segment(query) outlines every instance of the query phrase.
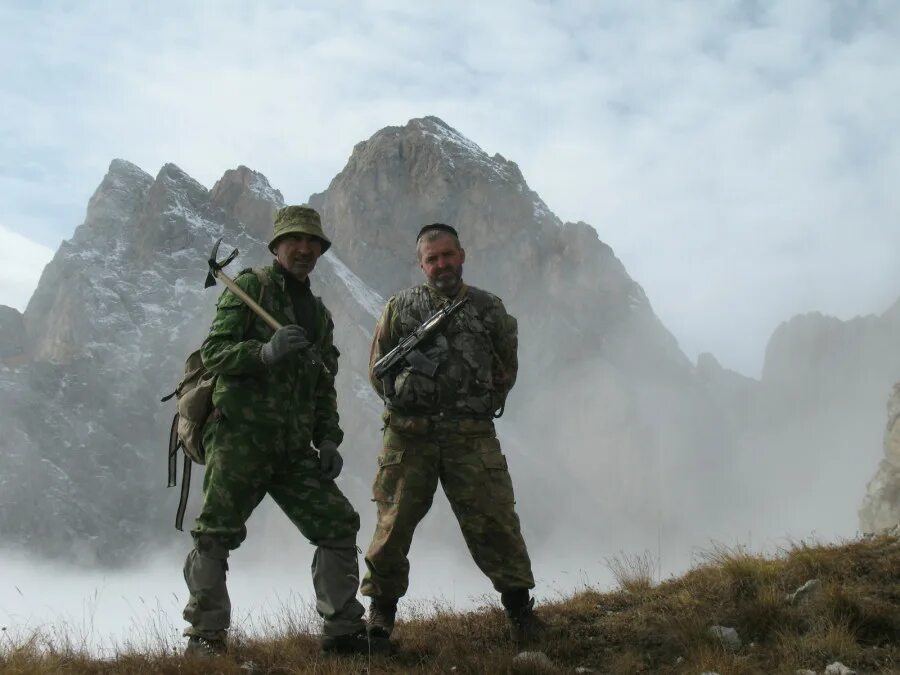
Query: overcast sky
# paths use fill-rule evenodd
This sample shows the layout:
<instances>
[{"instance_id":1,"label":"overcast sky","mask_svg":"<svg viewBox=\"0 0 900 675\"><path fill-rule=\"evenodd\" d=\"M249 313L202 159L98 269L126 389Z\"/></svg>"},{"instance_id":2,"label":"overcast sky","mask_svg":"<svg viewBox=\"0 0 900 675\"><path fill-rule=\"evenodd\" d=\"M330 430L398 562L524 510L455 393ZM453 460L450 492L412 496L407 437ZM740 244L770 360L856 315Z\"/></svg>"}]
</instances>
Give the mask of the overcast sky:
<instances>
[{"instance_id":1,"label":"overcast sky","mask_svg":"<svg viewBox=\"0 0 900 675\"><path fill-rule=\"evenodd\" d=\"M621 258L690 358L710 350L727 366L757 376L767 340L778 323L796 313L817 310L844 318L885 310L900 291L900 2L590 2L143 2L17 3L6 0L0 11L0 303L23 309L45 262L82 220L87 201L114 157L126 158L153 174L172 161L209 187L227 169L243 163L264 173L291 203L324 189L347 160L354 144L383 127L435 114L486 149L517 161L530 185L562 219L588 221Z\"/></svg>"}]
</instances>

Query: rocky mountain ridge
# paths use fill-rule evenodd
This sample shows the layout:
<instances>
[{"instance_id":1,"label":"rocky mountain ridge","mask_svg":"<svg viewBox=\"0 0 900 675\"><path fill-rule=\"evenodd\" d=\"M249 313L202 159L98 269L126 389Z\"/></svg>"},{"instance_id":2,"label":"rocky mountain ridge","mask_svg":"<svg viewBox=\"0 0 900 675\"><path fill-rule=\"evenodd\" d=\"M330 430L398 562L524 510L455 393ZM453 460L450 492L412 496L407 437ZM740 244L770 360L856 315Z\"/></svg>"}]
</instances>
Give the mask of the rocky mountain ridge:
<instances>
[{"instance_id":1,"label":"rocky mountain ridge","mask_svg":"<svg viewBox=\"0 0 900 675\"><path fill-rule=\"evenodd\" d=\"M334 313L342 359L338 385L347 461L342 486L363 514L364 528L373 522L368 492L377 453L380 404L365 381L370 333L387 295L418 280L414 254L414 235L423 222L445 221L457 225L467 251L466 280L501 295L520 324L520 379L498 428L513 471L527 538L538 545L569 537L574 527L583 545L616 539L618 547L649 547L649 543L695 541L746 527L759 489L756 474L767 476L769 489L785 491L784 481L770 478L780 458L759 448L785 449L801 433L787 419L768 429L773 408L818 389L806 376L830 360L818 352L806 362L791 353L816 341L817 331L792 322L770 343L769 367L760 383L726 372L709 356L693 367L653 312L647 296L591 225L561 222L528 186L516 164L498 155L491 157L440 119L429 117L381 130L355 148L345 168L322 193L310 196L335 244L313 273L313 287ZM0 379L0 532L4 541L85 564L128 562L147 546L171 540L170 523L177 495L162 490L163 452L171 411L157 402L179 379L183 359L205 336L217 291L204 291L205 261L218 237L242 252L230 271L265 263L272 216L284 200L262 175L243 166L225 173L210 191L171 163L153 177L126 161L115 160L89 203L85 220L49 263L24 314L0 309ZM898 332L890 321L883 338L864 338L882 350ZM866 349L845 352L848 373ZM453 526L438 504L438 529ZM713 504L731 504L736 512L709 509ZM853 336L878 333L853 327Z\"/></svg>"}]
</instances>

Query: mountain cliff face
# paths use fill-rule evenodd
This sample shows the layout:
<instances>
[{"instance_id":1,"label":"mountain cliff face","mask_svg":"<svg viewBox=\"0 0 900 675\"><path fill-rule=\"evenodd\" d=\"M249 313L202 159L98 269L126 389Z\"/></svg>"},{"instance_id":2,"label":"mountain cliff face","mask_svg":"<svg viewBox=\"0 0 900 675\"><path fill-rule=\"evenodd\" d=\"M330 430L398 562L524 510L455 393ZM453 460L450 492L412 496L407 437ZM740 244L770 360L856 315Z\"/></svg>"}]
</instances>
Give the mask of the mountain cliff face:
<instances>
[{"instance_id":1,"label":"mountain cliff face","mask_svg":"<svg viewBox=\"0 0 900 675\"><path fill-rule=\"evenodd\" d=\"M338 387L346 463L341 485L363 516L363 541L374 523L369 491L380 441L380 403L368 385L366 371L370 333L388 295L421 279L415 258L415 235L422 224L441 220L457 227L467 253L465 280L500 295L520 324L520 375L498 427L514 478L527 539L533 545L565 542L569 550L585 547L625 548L703 541L760 526L751 514L761 493L786 486L778 477L791 443L812 451L810 425L823 437L842 419L829 404L827 425L815 398L838 372L856 378L858 360L897 341L895 309L884 337L865 321L849 329L852 339L824 319L825 331L794 321L773 336L762 383L726 371L709 355L694 368L654 313L646 294L589 224L561 222L527 184L516 164L498 155L490 156L441 120L429 117L382 130L355 147L347 165L323 192L310 196L335 244L313 272L313 288L333 311L341 360ZM223 238L222 257L234 246L242 252L229 271L266 263L272 215L284 200L262 175L243 166L226 172L210 191L170 163L154 177L124 160L115 160L88 205L85 220L49 263L24 314L0 307L0 540L85 564L133 561L145 547L169 540L177 494L163 489L164 451L172 409L158 402L179 381L184 358L205 336L220 289L203 290L207 259L216 239ZM822 340L847 340L860 346L836 359L817 347ZM795 425L781 410L806 406L810 413ZM290 526L279 520L264 529L277 539ZM438 504L438 533L454 526ZM858 376L853 392L870 392L867 376ZM829 389L832 402L844 401L839 384Z\"/></svg>"},{"instance_id":2,"label":"mountain cliff face","mask_svg":"<svg viewBox=\"0 0 900 675\"><path fill-rule=\"evenodd\" d=\"M12 359L20 355L24 355L26 350L26 340L23 316L18 310L4 305L0 305L0 359Z\"/></svg>"},{"instance_id":3,"label":"mountain cliff face","mask_svg":"<svg viewBox=\"0 0 900 675\"><path fill-rule=\"evenodd\" d=\"M900 381L894 386L887 404L887 423L884 434L883 445L883 456L873 477L867 486L866 493L859 511L860 527L863 532L874 533L900 528Z\"/></svg>"},{"instance_id":4,"label":"mountain cliff face","mask_svg":"<svg viewBox=\"0 0 900 675\"><path fill-rule=\"evenodd\" d=\"M244 166L241 166L234 170L226 171L222 178L217 181L210 193L211 202L243 223L250 233L256 237L265 241L270 238L275 211L284 203L281 192L271 187L263 175Z\"/></svg>"}]
</instances>

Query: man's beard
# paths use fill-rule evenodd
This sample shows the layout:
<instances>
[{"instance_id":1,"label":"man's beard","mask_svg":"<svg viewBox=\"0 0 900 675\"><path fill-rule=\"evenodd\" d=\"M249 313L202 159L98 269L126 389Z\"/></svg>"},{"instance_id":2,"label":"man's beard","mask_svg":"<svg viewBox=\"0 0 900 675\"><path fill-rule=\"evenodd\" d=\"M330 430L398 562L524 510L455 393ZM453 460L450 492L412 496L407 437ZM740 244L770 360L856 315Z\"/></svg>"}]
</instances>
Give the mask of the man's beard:
<instances>
[{"instance_id":1,"label":"man's beard","mask_svg":"<svg viewBox=\"0 0 900 675\"><path fill-rule=\"evenodd\" d=\"M294 258L289 261L288 271L295 276L299 278L305 278L313 269L315 265L315 258Z\"/></svg>"},{"instance_id":2,"label":"man's beard","mask_svg":"<svg viewBox=\"0 0 900 675\"><path fill-rule=\"evenodd\" d=\"M430 279L431 284L434 288L443 293L451 293L457 290L461 284L463 268L461 264L458 268L454 269L448 270Z\"/></svg>"}]
</instances>

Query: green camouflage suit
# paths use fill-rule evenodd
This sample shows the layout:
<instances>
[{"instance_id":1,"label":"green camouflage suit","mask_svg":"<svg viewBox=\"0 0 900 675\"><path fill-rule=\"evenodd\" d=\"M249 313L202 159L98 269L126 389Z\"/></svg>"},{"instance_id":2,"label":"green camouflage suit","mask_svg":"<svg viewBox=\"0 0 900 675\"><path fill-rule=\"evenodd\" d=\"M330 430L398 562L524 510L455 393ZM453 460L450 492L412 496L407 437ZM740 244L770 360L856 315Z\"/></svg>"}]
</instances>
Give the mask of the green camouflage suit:
<instances>
[{"instance_id":1,"label":"green camouflage suit","mask_svg":"<svg viewBox=\"0 0 900 675\"><path fill-rule=\"evenodd\" d=\"M395 376L393 395L386 399L384 440L373 490L378 512L377 527L365 559L368 570L362 584L363 596L400 598L408 589L409 562L407 557L416 526L429 510L438 482L442 484L474 560L499 592L534 588L531 566L514 507L514 494L506 461L494 431L493 412L502 407L515 381L517 369L517 324L496 295L465 285L460 292L471 298L423 352L441 365L434 380L406 369ZM373 364L444 304L453 302L426 284L400 292L389 300L377 325L370 358L370 377ZM383 383L373 379L375 390L384 398Z\"/></svg>"},{"instance_id":2,"label":"green camouflage suit","mask_svg":"<svg viewBox=\"0 0 900 675\"><path fill-rule=\"evenodd\" d=\"M317 546L312 568L319 613L325 618L325 635L342 635L361 629L363 608L356 598L358 569L355 546L360 517L336 485L321 476L319 458L312 446L329 439L339 445L344 435L339 427L334 380L338 365L338 352L332 342L333 322L321 300L311 295L307 281L300 290L306 330L315 349L289 355L270 370L260 359L260 350L274 332L228 289L221 295L209 334L202 347L202 359L208 370L218 376L213 398L216 411L204 429L206 456L202 509L192 533L196 543L185 564L185 578L191 595L183 616L191 625L184 634L220 640L230 624L230 603L225 583L228 552L238 547L246 536L245 522L264 496L268 493L307 539ZM299 322L284 273L278 265L263 268L269 279L261 305L283 325ZM260 279L249 269L234 280L253 299L260 297Z\"/></svg>"}]
</instances>

